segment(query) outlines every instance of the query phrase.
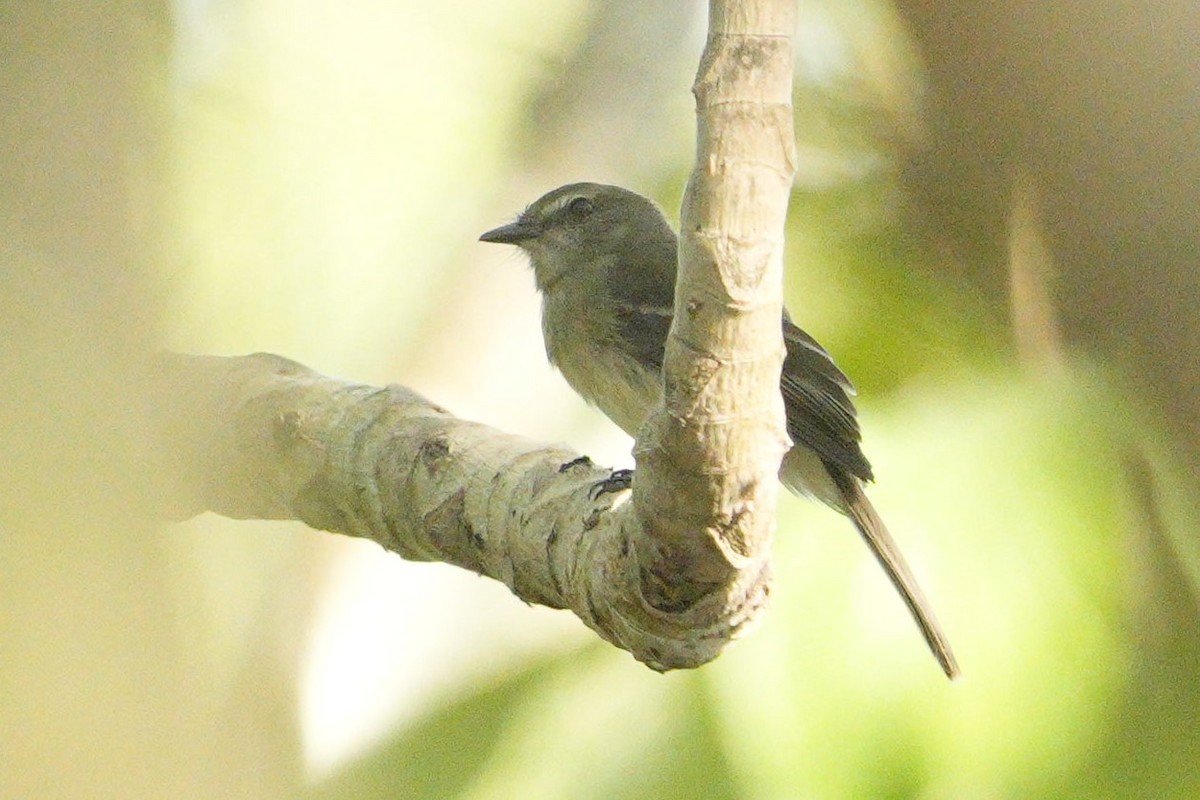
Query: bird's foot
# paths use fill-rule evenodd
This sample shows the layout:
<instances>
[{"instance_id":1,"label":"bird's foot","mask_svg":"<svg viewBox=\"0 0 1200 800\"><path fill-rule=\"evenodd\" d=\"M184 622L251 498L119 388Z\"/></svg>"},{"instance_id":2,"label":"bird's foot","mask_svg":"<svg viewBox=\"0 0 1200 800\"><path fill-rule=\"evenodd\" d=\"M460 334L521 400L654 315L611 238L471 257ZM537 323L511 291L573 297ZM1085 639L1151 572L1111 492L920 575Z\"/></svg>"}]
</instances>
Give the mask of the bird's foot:
<instances>
[{"instance_id":1,"label":"bird's foot","mask_svg":"<svg viewBox=\"0 0 1200 800\"><path fill-rule=\"evenodd\" d=\"M623 491L631 487L634 471L628 469L614 470L609 477L594 484L590 492L590 499L595 500L605 494Z\"/></svg>"}]
</instances>

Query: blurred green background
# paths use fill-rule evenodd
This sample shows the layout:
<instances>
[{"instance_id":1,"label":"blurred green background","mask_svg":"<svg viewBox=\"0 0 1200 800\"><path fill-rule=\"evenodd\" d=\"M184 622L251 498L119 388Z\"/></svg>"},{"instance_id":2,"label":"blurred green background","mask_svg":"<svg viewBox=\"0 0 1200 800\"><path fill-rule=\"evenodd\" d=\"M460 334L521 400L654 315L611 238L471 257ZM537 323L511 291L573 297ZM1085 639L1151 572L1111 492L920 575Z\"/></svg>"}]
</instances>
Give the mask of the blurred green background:
<instances>
[{"instance_id":1,"label":"blurred green background","mask_svg":"<svg viewBox=\"0 0 1200 800\"><path fill-rule=\"evenodd\" d=\"M906 549L957 649L965 677L946 683L895 595L844 519L789 496L780 507L774 604L761 628L702 670L659 676L597 641L566 613L525 607L501 586L443 565L408 564L372 545L291 525L202 517L164 528L144 512L158 479L141 399L143 362L159 348L223 354L270 350L342 378L407 384L461 415L539 439L567 441L602 462L629 466L629 440L572 394L544 362L532 281L519 255L474 240L546 190L575 179L621 183L656 198L674 219L693 154L692 79L705 34L702 3L644 1L163 0L61 4L0 0L0 142L0 420L0 798L981 798L1191 798L1200 796L1200 479L1200 225L1200 54L1200 10L1183 0L1158 4L803 0L797 45L796 122L800 159L787 236L790 310L856 380L877 505Z\"/></svg>"}]
</instances>

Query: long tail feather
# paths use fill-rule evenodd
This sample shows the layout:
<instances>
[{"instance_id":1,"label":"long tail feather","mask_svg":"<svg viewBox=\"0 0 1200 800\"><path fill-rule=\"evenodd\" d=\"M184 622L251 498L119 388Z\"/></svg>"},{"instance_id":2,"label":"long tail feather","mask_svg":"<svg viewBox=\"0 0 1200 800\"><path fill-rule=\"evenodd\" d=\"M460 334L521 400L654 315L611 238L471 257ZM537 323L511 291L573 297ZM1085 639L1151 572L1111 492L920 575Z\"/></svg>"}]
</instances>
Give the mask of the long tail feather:
<instances>
[{"instance_id":1,"label":"long tail feather","mask_svg":"<svg viewBox=\"0 0 1200 800\"><path fill-rule=\"evenodd\" d=\"M845 511L854 523L866 543L904 600L934 656L947 676L952 680L960 674L957 662L943 630L940 626L929 603L912 573L898 546L864 492L858 479L839 470L829 470L845 502Z\"/></svg>"}]
</instances>

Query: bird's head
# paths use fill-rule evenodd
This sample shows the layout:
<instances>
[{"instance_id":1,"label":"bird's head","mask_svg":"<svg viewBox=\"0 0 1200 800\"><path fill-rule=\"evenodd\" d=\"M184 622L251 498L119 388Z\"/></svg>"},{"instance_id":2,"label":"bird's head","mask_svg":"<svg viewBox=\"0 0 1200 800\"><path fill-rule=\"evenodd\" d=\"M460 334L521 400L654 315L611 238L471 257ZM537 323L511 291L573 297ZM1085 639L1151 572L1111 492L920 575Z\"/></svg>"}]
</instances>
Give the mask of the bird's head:
<instances>
[{"instance_id":1,"label":"bird's head","mask_svg":"<svg viewBox=\"0 0 1200 800\"><path fill-rule=\"evenodd\" d=\"M546 194L527 207L514 222L485 232L480 241L516 245L529 255L539 290L546 293L574 284L594 286L600 282L619 291L622 282L665 281L673 288L677 238L659 208L649 199L621 187L590 183L576 183L560 187Z\"/></svg>"}]
</instances>

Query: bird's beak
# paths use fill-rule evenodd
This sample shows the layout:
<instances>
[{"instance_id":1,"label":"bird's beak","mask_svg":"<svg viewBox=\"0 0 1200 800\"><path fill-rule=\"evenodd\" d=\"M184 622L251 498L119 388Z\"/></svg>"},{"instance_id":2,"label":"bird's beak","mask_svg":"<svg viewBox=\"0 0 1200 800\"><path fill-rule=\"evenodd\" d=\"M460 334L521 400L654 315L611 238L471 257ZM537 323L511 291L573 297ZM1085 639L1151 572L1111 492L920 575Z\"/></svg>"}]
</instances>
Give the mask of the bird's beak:
<instances>
[{"instance_id":1,"label":"bird's beak","mask_svg":"<svg viewBox=\"0 0 1200 800\"><path fill-rule=\"evenodd\" d=\"M518 220L512 223L485 232L478 239L483 242L519 245L523 242L536 238L541 234L541 227L537 224L522 220Z\"/></svg>"}]
</instances>

